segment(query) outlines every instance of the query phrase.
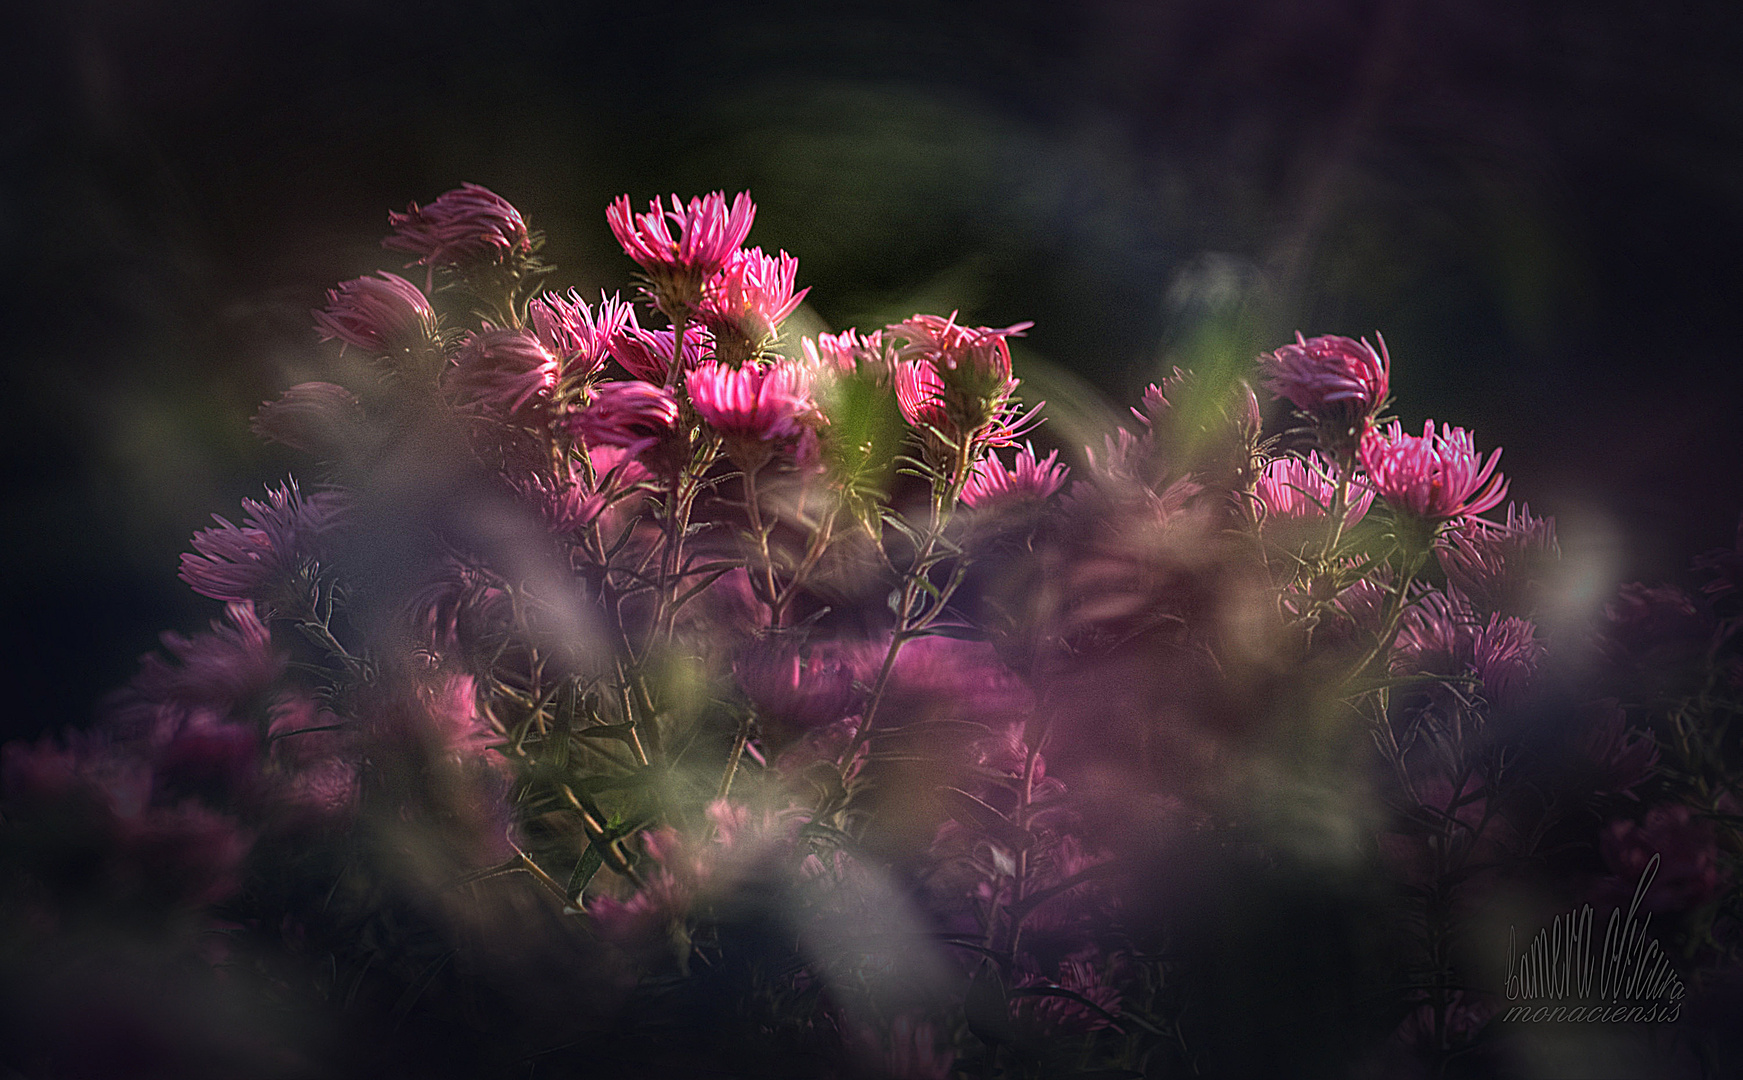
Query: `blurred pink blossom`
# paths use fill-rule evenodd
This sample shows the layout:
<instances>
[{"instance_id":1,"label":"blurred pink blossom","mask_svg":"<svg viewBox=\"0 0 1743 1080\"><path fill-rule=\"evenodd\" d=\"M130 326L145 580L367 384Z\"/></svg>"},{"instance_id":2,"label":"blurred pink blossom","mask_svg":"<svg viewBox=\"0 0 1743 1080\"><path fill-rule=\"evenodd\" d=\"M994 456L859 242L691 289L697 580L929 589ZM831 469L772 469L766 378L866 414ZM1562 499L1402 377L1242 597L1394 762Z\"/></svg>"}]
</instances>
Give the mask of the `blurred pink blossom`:
<instances>
[{"instance_id":1,"label":"blurred pink blossom","mask_svg":"<svg viewBox=\"0 0 1743 1080\"><path fill-rule=\"evenodd\" d=\"M181 555L181 578L200 594L217 600L274 602L283 599L293 580L318 558L321 538L336 525L346 500L336 492L319 492L304 498L294 480L268 492L267 502L243 499L244 519L240 527L214 514L219 527L202 530L192 538L194 552Z\"/></svg>"},{"instance_id":2,"label":"blurred pink blossom","mask_svg":"<svg viewBox=\"0 0 1743 1080\"><path fill-rule=\"evenodd\" d=\"M619 447L637 455L675 434L679 416L678 404L671 392L651 383L639 381L614 381L597 384L592 401L584 408L565 418L571 434L591 445Z\"/></svg>"},{"instance_id":3,"label":"blurred pink blossom","mask_svg":"<svg viewBox=\"0 0 1743 1080\"><path fill-rule=\"evenodd\" d=\"M345 344L379 355L389 355L439 346L436 314L422 292L408 281L392 273L383 272L377 277L361 277L344 283L327 293L328 305L324 310L312 313L322 340L338 339Z\"/></svg>"},{"instance_id":4,"label":"blurred pink blossom","mask_svg":"<svg viewBox=\"0 0 1743 1080\"><path fill-rule=\"evenodd\" d=\"M298 384L285 391L277 401L264 403L251 422L252 430L261 437L326 460L338 460L360 444L367 434L363 409L357 395L333 383L315 381Z\"/></svg>"},{"instance_id":5,"label":"blurred pink blossom","mask_svg":"<svg viewBox=\"0 0 1743 1080\"><path fill-rule=\"evenodd\" d=\"M1481 610L1512 615L1530 615L1535 607L1534 594L1537 576L1560 553L1556 540L1554 519L1531 516L1528 506L1518 510L1509 505L1506 524L1495 524L1476 517L1465 516L1443 534L1434 550L1450 584L1472 600Z\"/></svg>"},{"instance_id":6,"label":"blurred pink blossom","mask_svg":"<svg viewBox=\"0 0 1743 1080\"><path fill-rule=\"evenodd\" d=\"M531 237L521 214L500 196L479 185L466 183L420 208L414 203L403 213L389 212L389 222L396 232L382 241L382 247L415 255L415 264L432 266L457 266L475 262L500 263L514 253L530 253Z\"/></svg>"},{"instance_id":7,"label":"blurred pink blossom","mask_svg":"<svg viewBox=\"0 0 1743 1080\"><path fill-rule=\"evenodd\" d=\"M1390 363L1383 339L1378 353L1366 342L1338 336L1324 336L1307 339L1298 333L1296 344L1284 346L1259 358L1268 376L1266 387L1278 396L1286 399L1333 437L1335 444L1327 448L1335 451L1353 448L1385 401L1389 390Z\"/></svg>"},{"instance_id":8,"label":"blurred pink blossom","mask_svg":"<svg viewBox=\"0 0 1743 1080\"><path fill-rule=\"evenodd\" d=\"M462 405L478 407L501 418L529 420L538 407L548 403L557 380L558 360L532 333L522 330L488 328L469 336L455 356L445 378Z\"/></svg>"},{"instance_id":9,"label":"blurred pink blossom","mask_svg":"<svg viewBox=\"0 0 1743 1080\"><path fill-rule=\"evenodd\" d=\"M1321 520L1327 515L1334 500L1337 486L1335 467L1322 460L1316 451L1310 451L1306 460L1288 455L1270 461L1258 480L1255 492L1268 520ZM1358 479L1348 489L1348 511L1345 521L1346 526L1353 525L1365 515L1374 497L1374 491Z\"/></svg>"},{"instance_id":10,"label":"blurred pink blossom","mask_svg":"<svg viewBox=\"0 0 1743 1080\"><path fill-rule=\"evenodd\" d=\"M1717 895L1725 876L1720 866L1715 829L1711 821L1698 816L1688 805L1675 803L1653 806L1639 823L1628 820L1613 821L1600 833L1599 846L1605 862L1615 876L1600 887L1605 899L1626 907L1655 854L1661 861L1641 902L1643 910L1664 915L1683 912L1702 906Z\"/></svg>"}]
</instances>

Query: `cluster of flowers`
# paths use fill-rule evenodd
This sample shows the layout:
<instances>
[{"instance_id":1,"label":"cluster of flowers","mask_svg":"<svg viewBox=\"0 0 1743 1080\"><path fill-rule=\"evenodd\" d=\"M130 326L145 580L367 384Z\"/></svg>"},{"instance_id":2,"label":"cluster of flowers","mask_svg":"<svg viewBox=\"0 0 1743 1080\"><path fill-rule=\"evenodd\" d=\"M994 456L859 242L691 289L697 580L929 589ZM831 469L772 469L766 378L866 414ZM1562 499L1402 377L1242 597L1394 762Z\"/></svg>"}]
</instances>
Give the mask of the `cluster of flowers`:
<instances>
[{"instance_id":1,"label":"cluster of flowers","mask_svg":"<svg viewBox=\"0 0 1743 1080\"><path fill-rule=\"evenodd\" d=\"M255 430L312 458L324 482L307 495L292 481L195 536L181 578L227 611L208 636L167 638L96 730L4 749L6 853L23 871L2 899L44 927L113 903L214 927L292 959L252 967L279 1000L386 1001L395 1033L420 1009L434 1031L510 1049L460 1054L474 1075L555 1055L601 1072L680 1072L709 1056L764 1064L784 1055L814 1075L1162 1075L1172 1068L1241 1071L1246 1002L1227 999L1228 934L1203 901L1253 889L1253 850L1329 878L1384 877L1399 890L1373 923L1402 948L1345 1015L1340 1053L1436 1068L1469 1052L1497 1009L1459 950L1470 914L1505 883L1531 882L1570 902L1624 903L1655 856L1645 907L1715 965L1733 937L1739 807L1717 718L1743 699L1743 549L1706 559L1707 591L1626 587L1598 631L1544 625L1558 553L1553 521L1504 503L1509 484L1464 428L1387 419L1390 355L1348 337L1301 338L1257 359L1260 385L1293 408L1293 427L1272 434L1252 385L1175 371L1075 470L1035 450L1010 347L1029 324L989 329L926 313L877 329L786 340L780 330L804 299L793 257L745 246L756 210L747 194L609 206L610 230L641 271L637 299L544 290L539 238L505 199L469 184L397 215L385 245L426 268L423 288L389 271L340 284L314 318L321 336L370 357L378 377L364 387L305 382L260 409Z\"/></svg>"}]
</instances>

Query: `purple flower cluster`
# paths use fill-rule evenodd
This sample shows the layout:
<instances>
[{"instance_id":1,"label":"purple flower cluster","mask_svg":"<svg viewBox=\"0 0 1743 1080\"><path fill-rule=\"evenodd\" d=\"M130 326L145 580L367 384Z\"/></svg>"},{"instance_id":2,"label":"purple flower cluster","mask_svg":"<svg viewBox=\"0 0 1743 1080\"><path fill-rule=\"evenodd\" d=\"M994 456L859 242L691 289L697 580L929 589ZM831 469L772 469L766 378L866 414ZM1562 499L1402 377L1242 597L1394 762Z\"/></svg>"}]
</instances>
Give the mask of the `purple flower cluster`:
<instances>
[{"instance_id":1,"label":"purple flower cluster","mask_svg":"<svg viewBox=\"0 0 1743 1080\"><path fill-rule=\"evenodd\" d=\"M151 911L165 925L232 928L276 979L396 1029L482 1022L518 1069L691 1075L717 1042L781 1075L1138 1075L1242 1071L1236 1052L1208 1035L1251 1001L1218 965L1277 955L1301 972L1325 961L1308 935L1274 930L1368 897L1336 936L1367 954L1393 949L1409 983L1351 966L1342 989L1379 1006L1339 1035L1366 1044L1345 1072L1395 1054L1441 1064L1491 1039L1498 1012L1464 951L1505 898L1576 894L1612 902L1656 868L1644 904L1692 963L1726 967L1743 841L1727 720L1743 705L1734 553L1708 556L1706 588L1627 585L1591 628L1561 616L1554 520L1502 505L1509 482L1464 428L1383 420L1393 371L1385 344L1303 335L1237 371L1174 372L1091 448L1059 445L1024 406L1010 345L1030 324L993 328L934 314L783 342L781 327L807 297L793 256L746 246L756 210L748 195L611 203L606 219L644 288L632 301L545 288L535 235L502 197L470 184L392 218L387 246L443 270L440 290L385 273L340 284L314 319L320 336L384 360L368 387L306 381L260 410L257 432L316 458L334 484L306 496L293 480L194 536L180 575L197 593L229 605L209 635L168 636L91 731L3 748L0 852L23 885L0 885L0 915L50 922L95 895ZM1287 400L1304 423L1268 432L1254 384Z\"/></svg>"}]
</instances>

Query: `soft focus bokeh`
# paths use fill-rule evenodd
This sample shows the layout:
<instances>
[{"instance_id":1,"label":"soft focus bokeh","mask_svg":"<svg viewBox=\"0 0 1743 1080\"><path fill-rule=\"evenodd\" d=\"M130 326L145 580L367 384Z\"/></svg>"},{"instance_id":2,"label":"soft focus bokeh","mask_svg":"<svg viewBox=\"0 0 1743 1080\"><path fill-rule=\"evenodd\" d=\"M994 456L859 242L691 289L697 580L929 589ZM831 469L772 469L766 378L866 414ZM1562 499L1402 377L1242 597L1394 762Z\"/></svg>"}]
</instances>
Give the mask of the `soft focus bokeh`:
<instances>
[{"instance_id":1,"label":"soft focus bokeh","mask_svg":"<svg viewBox=\"0 0 1743 1080\"><path fill-rule=\"evenodd\" d=\"M1061 425L1097 390L1122 400L1174 363L1201 364L1314 333L1385 334L1402 373L1400 411L1479 427L1562 526L1570 553L1589 549L1607 577L1663 577L1729 535L1743 479L1735 328L1735 254L1743 237L1742 22L1734 5L1276 0L763 4L385 3L79 0L14 9L0 66L0 232L5 239L4 531L8 699L18 731L84 717L164 625L199 626L209 611L167 572L190 532L289 466L245 428L255 405L313 370L310 318L328 284L377 266L383 207L425 199L468 179L507 194L550 237L562 285L620 287L600 207L613 195L750 189L760 202L759 243L796 253L830 328L958 307L973 324L1037 323L1022 351Z\"/></svg>"},{"instance_id":2,"label":"soft focus bokeh","mask_svg":"<svg viewBox=\"0 0 1743 1080\"><path fill-rule=\"evenodd\" d=\"M1452 880L1484 902L1454 911L1475 980L1500 985L1486 946L1577 894L1617 900L1657 852L1666 872L1645 906L1700 942L1721 898L1734 928L1735 795L1736 553L1711 560L1702 604L1671 586L1699 552L1732 544L1743 499L1743 381L1731 327L1743 217L1743 18L1723 6L1197 0L1067 4L309 4L105 2L15 12L0 62L0 232L7 239L3 552L8 700L0 741L86 723L166 628L194 631L220 612L174 574L193 534L306 463L248 430L258 405L299 383L368 373L315 332L327 288L402 260L381 247L386 211L476 182L508 198L547 239L551 290L630 291L603 209L612 198L750 190L759 208L751 243L797 256L803 299L787 338L959 310L964 326L1034 327L1010 343L1025 400L1049 402L1018 474L981 470L964 493L977 560L958 606L991 640L922 639L885 663L891 718L1044 714L1060 724L1043 770L1037 741L974 751L1024 784L1065 785L1083 813L1035 865L1062 880L1095 861L1073 828L1133 870L1119 919L1037 920L1029 947L1059 983L1116 1006L1140 980L1063 956L1075 934L1179 920L1180 937L1125 941L1132 962L1185 965L1193 1035L1234 1075L1339 1059L1342 1038L1455 1045L1490 1015L1474 996L1395 1016L1366 993L1410 953L1385 927L1377 870L1400 891ZM633 837L647 881L590 896L586 924L474 867L515 866L513 813L543 854L571 843L535 796L544 760L516 779L480 746L495 735L489 660L436 677L346 660L330 685L308 682L245 604L212 637L163 639L187 669L150 662L99 733L9 748L5 825L29 848L7 910L51 912L40 890L75 899L63 927L16 918L5 936L7 1029L78 1049L65 1075L175 1075L177 1054L300 1075L376 1038L361 1016L388 1016L401 1070L509 1069L575 1044L514 1056L613 996L587 934L649 937L686 970L693 951L660 899L731 898L793 844L794 814L725 800L742 750L767 774L802 775L856 707L867 719L843 752L842 783L872 725L851 605L879 613L884 578L844 557L824 573L842 611L804 660L753 631L795 613L733 577L698 602L700 625L759 638L732 653L731 678L769 727L732 745L721 802ZM1248 422L1241 469L1287 410L1266 391L1246 421L1168 381L1176 408L1142 391L1180 367L1219 389L1299 332L1384 338L1403 432L1433 420L1472 430L1543 523L1447 538L1436 570L1490 618L1479 628L1437 593L1399 620L1412 566L1363 669L1427 680L1392 703L1398 722L1451 725L1484 717L1466 772L1434 769L1375 735L1393 780L1366 776L1369 731L1341 719L1274 624L1272 582L1250 573L1214 514L1155 531L1120 496L1126 462L1108 446L1099 495L1072 490L1059 533L1002 534L992 507L1013 483L1045 498L1139 399L1145 427L1194 447L1194 474L1214 474L1227 447L1192 432ZM360 540L335 556L357 584L349 627L388 640L391 608L437 555L424 525L521 559L508 572L547 603L527 626L589 686L615 647L538 545L550 539L477 476L455 429L411 424L389 464L352 484ZM924 932L924 904L980 895L946 873L918 889L901 852L942 852L1008 820L928 766L872 768L863 834L862 912L835 911L796 937L826 995L897 1013L955 978L914 948L859 991L841 941ZM266 1005L277 961L246 943L281 938L288 955L371 954L397 918L440 933L390 942L405 969L320 984L332 1013ZM348 880L297 832L348 800L361 776L377 818L350 837L404 893L303 895L309 880ZM200 962L250 961L264 997L221 996L147 925L157 908L193 911L240 890L248 924L200 923ZM804 423L734 416L726 369L711 366L684 394L747 474ZM672 722L712 716L724 651L710 669L640 659ZM531 340L489 330L468 346L466 394L519 410L526 373L487 354ZM524 1025L470 1064L442 1058L470 1029L443 1016L475 987ZM1015 1008L977 974L961 1004L977 1039L989 994L1001 1023L1048 1026L1091 1017L1044 995ZM1530 1076L1647 1051L1610 1031L1586 1040L1527 1039ZM1210 631L1216 652L1121 650L1123 620L1153 616ZM930 1076L948 1067L928 1028L889 1027L886 1072ZM173 702L181 734L132 761L115 725L164 704ZM1283 551L1309 475L1295 458L1262 489ZM215 586L235 530L219 530L184 576L210 598L269 600ZM1701 1031L1716 1032L1737 978L1714 951L1693 965L1731 973L1692 999ZM250 779L256 739L222 718L269 716L276 789ZM1544 854L1537 880L1495 885L1484 862L1516 849ZM1501 495L1423 493L1419 530ZM363 718L361 762L324 749L336 714ZM1416 814L1471 839L1456 859L1418 840ZM1378 584L1338 599L1352 628L1381 613ZM312 536L327 495L272 496ZM1484 561L1542 575L1517 595L1488 587ZM1365 444L1361 461L1394 522L1401 499ZM739 999L726 971L693 979L698 1001ZM914 761L963 755L881 726ZM253 808L244 828L201 807L215 791ZM782 952L747 918L746 971ZM443 898L459 883L496 897L466 914ZM70 796L73 773L92 776L113 804ZM1393 820L1373 795L1395 779L1407 797ZM108 837L127 858L94 862L86 834ZM132 1046L164 1048L163 1062L109 1059ZM1527 756L1475 763L1490 738ZM353 932L336 914L348 906L382 918ZM1562 784L1604 812L1543 796ZM358 986L407 988L358 1007ZM805 505L771 479L769 506ZM709 870L699 836L732 854ZM916 590L890 608L906 627Z\"/></svg>"}]
</instances>

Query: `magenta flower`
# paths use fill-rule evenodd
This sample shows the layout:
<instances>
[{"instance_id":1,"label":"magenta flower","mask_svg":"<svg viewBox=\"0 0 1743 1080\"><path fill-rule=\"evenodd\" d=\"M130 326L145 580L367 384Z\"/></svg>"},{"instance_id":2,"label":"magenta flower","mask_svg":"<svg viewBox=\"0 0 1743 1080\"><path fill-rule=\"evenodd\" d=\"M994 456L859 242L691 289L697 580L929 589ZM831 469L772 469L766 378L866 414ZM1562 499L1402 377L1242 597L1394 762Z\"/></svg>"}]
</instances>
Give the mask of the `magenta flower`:
<instances>
[{"instance_id":1,"label":"magenta flower","mask_svg":"<svg viewBox=\"0 0 1743 1080\"><path fill-rule=\"evenodd\" d=\"M1027 444L1015 454L1012 467L1007 470L992 451L974 465L961 494L961 501L967 506L984 510L1013 505L1023 502L1044 500L1062 486L1069 472L1067 466L1057 463L1058 451L1054 451L1045 459L1037 459L1032 444Z\"/></svg>"},{"instance_id":2,"label":"magenta flower","mask_svg":"<svg viewBox=\"0 0 1743 1080\"><path fill-rule=\"evenodd\" d=\"M703 282L722 269L747 238L757 209L746 191L738 194L728 208L723 191L692 199L686 207L675 194L668 210L660 198L653 199L646 214L633 213L628 195L621 196L606 209L611 230L627 254L650 276L657 301L685 311L698 300Z\"/></svg>"},{"instance_id":3,"label":"magenta flower","mask_svg":"<svg viewBox=\"0 0 1743 1080\"><path fill-rule=\"evenodd\" d=\"M1659 761L1658 745L1650 733L1628 725L1625 711L1617 700L1612 698L1593 703L1583 711L1583 718L1589 719L1590 725L1578 743L1595 775L1594 789L1600 794L1623 794L1634 798L1632 789L1650 778Z\"/></svg>"},{"instance_id":4,"label":"magenta flower","mask_svg":"<svg viewBox=\"0 0 1743 1080\"><path fill-rule=\"evenodd\" d=\"M931 365L921 361L898 361L894 371L894 383L899 407L908 423L917 427L929 427L945 430L950 421L946 405L944 384Z\"/></svg>"},{"instance_id":5,"label":"magenta flower","mask_svg":"<svg viewBox=\"0 0 1743 1080\"><path fill-rule=\"evenodd\" d=\"M1475 450L1472 437L1465 429L1443 425L1438 435L1431 419L1420 437L1402 434L1401 425L1394 421L1384 432L1371 428L1361 442L1359 457L1373 487L1397 514L1430 523L1477 515L1499 504L1506 495L1507 480L1495 471L1502 451L1498 449L1484 462Z\"/></svg>"},{"instance_id":6,"label":"magenta flower","mask_svg":"<svg viewBox=\"0 0 1743 1080\"><path fill-rule=\"evenodd\" d=\"M738 370L711 360L704 362L687 375L686 386L697 415L725 437L747 443L763 444L799 436L814 407L810 398L808 381L803 370L789 363L748 364Z\"/></svg>"},{"instance_id":7,"label":"magenta flower","mask_svg":"<svg viewBox=\"0 0 1743 1080\"><path fill-rule=\"evenodd\" d=\"M530 302L528 311L540 344L559 360L558 380L565 385L591 378L598 373L610 356L609 341L634 318L631 307L616 296L607 298L602 294L598 307L590 308L572 288L566 296L548 292Z\"/></svg>"},{"instance_id":8,"label":"magenta flower","mask_svg":"<svg viewBox=\"0 0 1743 1080\"><path fill-rule=\"evenodd\" d=\"M1717 895L1725 876L1721 869L1715 831L1711 821L1697 816L1688 805L1663 803L1650 809L1640 824L1626 820L1612 821L1600 836L1599 848L1607 865L1618 880L1612 882L1611 897L1624 906L1632 901L1633 893L1655 854L1661 861L1642 901L1643 910L1667 915L1699 908Z\"/></svg>"},{"instance_id":9,"label":"magenta flower","mask_svg":"<svg viewBox=\"0 0 1743 1080\"><path fill-rule=\"evenodd\" d=\"M1116 1017L1120 1014L1120 994L1108 984L1092 949L1060 960L1057 980L1049 980L1033 975L1023 977L1018 984L1026 987L1055 986L1072 992L1093 1003L1095 1008L1075 999L1048 995L1036 996L1026 995L1017 999L1015 1012L1020 1022L1043 1036L1079 1034L1111 1026L1110 1014Z\"/></svg>"},{"instance_id":10,"label":"magenta flower","mask_svg":"<svg viewBox=\"0 0 1743 1080\"><path fill-rule=\"evenodd\" d=\"M1027 426L1009 401L1018 381L1013 377L1008 339L1025 331L1032 323L1021 323L1002 329L962 327L954 322L954 313L949 319L921 314L887 328L889 334L908 343L897 351L899 363L895 373L898 402L911 425L932 427L954 441L978 436L987 446L1010 446Z\"/></svg>"},{"instance_id":11,"label":"magenta flower","mask_svg":"<svg viewBox=\"0 0 1743 1080\"><path fill-rule=\"evenodd\" d=\"M1475 676L1490 702L1514 702L1537 670L1545 652L1532 623L1526 619L1493 615L1483 622L1470 610L1467 600L1456 594L1428 593L1408 612L1400 627L1391 664L1395 672L1416 672L1450 677Z\"/></svg>"},{"instance_id":12,"label":"magenta flower","mask_svg":"<svg viewBox=\"0 0 1743 1080\"><path fill-rule=\"evenodd\" d=\"M565 463L555 476L539 473L514 486L535 506L554 535L572 535L597 518L607 505L607 496L589 483L583 470L572 460Z\"/></svg>"},{"instance_id":13,"label":"magenta flower","mask_svg":"<svg viewBox=\"0 0 1743 1080\"><path fill-rule=\"evenodd\" d=\"M760 248L735 251L722 269L707 281L695 313L719 341L735 341L741 343L746 356L753 355L761 344L775 335L780 324L797 308L810 289L794 291L798 261L784 251L775 257L765 256Z\"/></svg>"},{"instance_id":14,"label":"magenta flower","mask_svg":"<svg viewBox=\"0 0 1743 1080\"><path fill-rule=\"evenodd\" d=\"M1286 398L1325 432L1333 436L1333 449L1355 446L1383 405L1388 394L1390 362L1383 339L1378 353L1366 342L1338 336L1324 336L1308 339L1297 333L1297 344L1284 346L1259 358L1268 376L1266 387L1279 397Z\"/></svg>"},{"instance_id":15,"label":"magenta flower","mask_svg":"<svg viewBox=\"0 0 1743 1080\"><path fill-rule=\"evenodd\" d=\"M356 395L336 384L316 381L302 383L290 388L276 401L263 404L251 422L252 430L260 437L330 460L342 457L365 436L363 408Z\"/></svg>"},{"instance_id":16,"label":"magenta flower","mask_svg":"<svg viewBox=\"0 0 1743 1080\"><path fill-rule=\"evenodd\" d=\"M1323 461L1315 451L1310 451L1306 460L1290 456L1280 457L1270 462L1257 481L1255 492L1268 520L1322 520L1329 511L1336 494L1335 467ZM1365 515L1374 497L1373 490L1358 480L1352 483L1348 491L1348 513L1345 520L1346 526L1355 524Z\"/></svg>"},{"instance_id":17,"label":"magenta flower","mask_svg":"<svg viewBox=\"0 0 1743 1080\"><path fill-rule=\"evenodd\" d=\"M810 730L856 713L863 695L853 686L858 672L857 658L851 651L827 643L807 647L769 640L752 643L740 655L732 667L737 683L762 716L793 729Z\"/></svg>"},{"instance_id":18,"label":"magenta flower","mask_svg":"<svg viewBox=\"0 0 1743 1080\"><path fill-rule=\"evenodd\" d=\"M1008 339L1022 334L1034 324L1025 321L1002 329L964 327L955 323L955 312L949 318L920 314L887 328L889 333L909 343L898 352L902 359L920 359L930 364L948 389L981 397L1007 396L1015 388Z\"/></svg>"},{"instance_id":19,"label":"magenta flower","mask_svg":"<svg viewBox=\"0 0 1743 1080\"><path fill-rule=\"evenodd\" d=\"M345 344L382 356L426 349L439 344L436 314L422 292L408 281L391 273L383 272L377 277L363 277L346 282L327 293L328 307L312 313L322 340L338 339Z\"/></svg>"},{"instance_id":20,"label":"magenta flower","mask_svg":"<svg viewBox=\"0 0 1743 1080\"><path fill-rule=\"evenodd\" d=\"M382 241L382 247L415 255L415 265L458 266L476 263L501 263L514 253L531 253L531 236L519 212L501 197L481 186L465 183L421 208L412 203L404 213L389 212L389 222L396 233Z\"/></svg>"},{"instance_id":21,"label":"magenta flower","mask_svg":"<svg viewBox=\"0 0 1743 1080\"><path fill-rule=\"evenodd\" d=\"M1492 701L1502 703L1516 701L1537 671L1545 654L1544 646L1537 637L1535 624L1526 619L1495 614L1475 632L1471 645L1471 669L1483 686L1485 695Z\"/></svg>"},{"instance_id":22,"label":"magenta flower","mask_svg":"<svg viewBox=\"0 0 1743 1080\"><path fill-rule=\"evenodd\" d=\"M638 381L613 381L599 384L594 388L594 397L587 407L568 416L566 420L570 433L587 444L620 447L637 455L673 435L677 427L679 412L677 401L670 391L650 383Z\"/></svg>"},{"instance_id":23,"label":"magenta flower","mask_svg":"<svg viewBox=\"0 0 1743 1080\"><path fill-rule=\"evenodd\" d=\"M522 330L487 328L480 333L470 335L455 357L447 374L447 381L463 406L475 406L500 417L527 420L538 407L548 402L555 386L559 364L556 358L534 335Z\"/></svg>"},{"instance_id":24,"label":"magenta flower","mask_svg":"<svg viewBox=\"0 0 1743 1080\"><path fill-rule=\"evenodd\" d=\"M818 374L827 373L839 376L865 375L882 385L889 385L892 380L894 366L881 331L863 335L853 328L837 334L820 334L815 338L801 338L800 345L804 362Z\"/></svg>"},{"instance_id":25,"label":"magenta flower","mask_svg":"<svg viewBox=\"0 0 1743 1080\"><path fill-rule=\"evenodd\" d=\"M671 329L661 330L647 330L640 327L632 310L624 324L616 328L607 338L606 345L612 357L633 377L658 385L664 385L671 371L676 331ZM685 335L682 371L690 370L712 355L713 341L706 331L700 328L689 328Z\"/></svg>"},{"instance_id":26,"label":"magenta flower","mask_svg":"<svg viewBox=\"0 0 1743 1080\"><path fill-rule=\"evenodd\" d=\"M224 715L268 690L285 671L286 657L272 649L270 632L249 601L227 603L224 619L211 622L211 631L190 638L168 631L160 637L167 656L153 652L141 658L138 672L125 687L107 699L106 721L114 731L129 736L153 737L175 729L196 714Z\"/></svg>"},{"instance_id":27,"label":"magenta flower","mask_svg":"<svg viewBox=\"0 0 1743 1080\"><path fill-rule=\"evenodd\" d=\"M304 499L293 480L275 490L269 490L267 503L244 499L245 522L239 527L214 514L219 526L196 533L192 541L195 552L182 554L180 577L201 595L224 601L283 601L297 579L316 563L322 537L335 526L345 498L336 492L319 492Z\"/></svg>"},{"instance_id":28,"label":"magenta flower","mask_svg":"<svg viewBox=\"0 0 1743 1080\"><path fill-rule=\"evenodd\" d=\"M1444 533L1435 551L1450 584L1471 599L1483 610L1519 615L1529 614L1534 606L1535 577L1543 565L1559 555L1553 518L1534 518L1527 507L1519 511L1510 505L1505 525L1497 525L1475 517L1465 517Z\"/></svg>"}]
</instances>

